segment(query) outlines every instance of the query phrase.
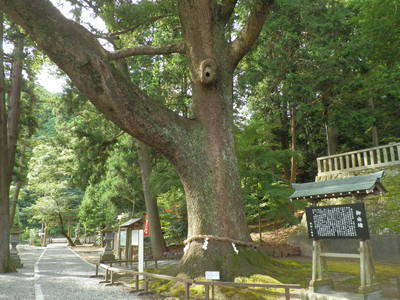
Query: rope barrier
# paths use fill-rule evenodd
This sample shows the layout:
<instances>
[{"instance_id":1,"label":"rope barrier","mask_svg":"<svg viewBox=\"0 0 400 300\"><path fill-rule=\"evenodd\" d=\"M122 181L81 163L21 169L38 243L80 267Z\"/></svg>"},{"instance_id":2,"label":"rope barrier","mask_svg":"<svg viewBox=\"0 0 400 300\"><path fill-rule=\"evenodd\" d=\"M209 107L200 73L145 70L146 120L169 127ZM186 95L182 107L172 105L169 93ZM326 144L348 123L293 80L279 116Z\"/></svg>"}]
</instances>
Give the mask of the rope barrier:
<instances>
[{"instance_id":1,"label":"rope barrier","mask_svg":"<svg viewBox=\"0 0 400 300\"><path fill-rule=\"evenodd\" d=\"M250 247L257 247L257 244L252 242L246 242L229 238L227 237L220 237L212 235L195 235L185 240L184 243L185 245L195 240L206 240L204 239L219 241L224 242L233 243L237 245L245 246Z\"/></svg>"}]
</instances>

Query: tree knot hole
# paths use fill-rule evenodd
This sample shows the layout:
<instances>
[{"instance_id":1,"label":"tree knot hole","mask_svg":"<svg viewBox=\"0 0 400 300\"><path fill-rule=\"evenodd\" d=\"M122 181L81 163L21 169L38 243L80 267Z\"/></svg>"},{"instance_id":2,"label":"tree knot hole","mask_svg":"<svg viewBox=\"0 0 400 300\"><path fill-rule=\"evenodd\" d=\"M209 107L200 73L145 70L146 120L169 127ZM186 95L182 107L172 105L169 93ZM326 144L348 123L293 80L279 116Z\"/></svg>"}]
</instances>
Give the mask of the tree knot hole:
<instances>
[{"instance_id":1,"label":"tree knot hole","mask_svg":"<svg viewBox=\"0 0 400 300\"><path fill-rule=\"evenodd\" d=\"M214 59L204 59L200 64L200 79L203 84L210 84L216 81L217 77L217 65Z\"/></svg>"}]
</instances>

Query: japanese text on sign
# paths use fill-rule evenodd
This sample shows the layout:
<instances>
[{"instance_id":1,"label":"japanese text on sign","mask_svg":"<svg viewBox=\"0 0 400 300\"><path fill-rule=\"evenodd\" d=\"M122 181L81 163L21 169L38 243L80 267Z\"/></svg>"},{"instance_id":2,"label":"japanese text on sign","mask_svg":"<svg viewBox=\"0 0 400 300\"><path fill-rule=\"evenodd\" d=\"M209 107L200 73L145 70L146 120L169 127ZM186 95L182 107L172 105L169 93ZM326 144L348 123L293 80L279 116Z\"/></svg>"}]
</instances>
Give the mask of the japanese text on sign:
<instances>
[{"instance_id":1,"label":"japanese text on sign","mask_svg":"<svg viewBox=\"0 0 400 300\"><path fill-rule=\"evenodd\" d=\"M307 221L309 236L310 238L319 239L323 239L334 238L339 239L343 238L362 239L368 239L369 235L365 211L363 203L357 203L353 204L332 206L312 207L306 208Z\"/></svg>"}]
</instances>

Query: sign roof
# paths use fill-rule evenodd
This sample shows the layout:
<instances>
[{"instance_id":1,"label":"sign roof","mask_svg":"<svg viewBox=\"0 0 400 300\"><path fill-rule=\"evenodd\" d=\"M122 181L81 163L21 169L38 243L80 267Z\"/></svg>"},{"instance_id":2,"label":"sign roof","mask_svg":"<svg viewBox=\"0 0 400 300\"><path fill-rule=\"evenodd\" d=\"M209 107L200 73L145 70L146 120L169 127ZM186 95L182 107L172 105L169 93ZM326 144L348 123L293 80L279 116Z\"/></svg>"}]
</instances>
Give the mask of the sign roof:
<instances>
[{"instance_id":1,"label":"sign roof","mask_svg":"<svg viewBox=\"0 0 400 300\"><path fill-rule=\"evenodd\" d=\"M136 223L138 223L142 221L142 219L140 218L133 218L135 219L131 219L125 222L119 226L120 228L124 228L132 226Z\"/></svg>"},{"instance_id":2,"label":"sign roof","mask_svg":"<svg viewBox=\"0 0 400 300\"><path fill-rule=\"evenodd\" d=\"M292 186L295 190L293 194L288 199L302 199L312 201L318 201L324 199L330 198L347 197L359 195L375 194L387 192L379 180L384 176L384 171L364 175L338 179L324 181L304 183L302 184L292 184Z\"/></svg>"}]
</instances>

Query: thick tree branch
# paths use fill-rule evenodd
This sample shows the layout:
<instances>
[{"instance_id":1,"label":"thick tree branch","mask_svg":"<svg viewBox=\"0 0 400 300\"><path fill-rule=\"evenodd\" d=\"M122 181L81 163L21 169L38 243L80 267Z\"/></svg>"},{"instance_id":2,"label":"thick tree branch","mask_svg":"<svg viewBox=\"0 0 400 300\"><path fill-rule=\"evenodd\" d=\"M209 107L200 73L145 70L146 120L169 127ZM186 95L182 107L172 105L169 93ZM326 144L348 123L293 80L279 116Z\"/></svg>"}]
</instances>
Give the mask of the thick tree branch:
<instances>
[{"instance_id":1,"label":"thick tree branch","mask_svg":"<svg viewBox=\"0 0 400 300\"><path fill-rule=\"evenodd\" d=\"M110 52L109 51L108 57L111 59L117 59L124 58L132 56L145 55L157 55L177 53L185 53L185 47L183 43L177 43L173 44L160 46L140 46L131 48L127 48Z\"/></svg>"},{"instance_id":2,"label":"thick tree branch","mask_svg":"<svg viewBox=\"0 0 400 300\"><path fill-rule=\"evenodd\" d=\"M258 37L265 22L267 16L275 0L258 0L250 13L247 24L245 26L231 45L231 51L230 55L232 64L236 66L239 61L246 55L251 48Z\"/></svg>"},{"instance_id":3,"label":"thick tree branch","mask_svg":"<svg viewBox=\"0 0 400 300\"><path fill-rule=\"evenodd\" d=\"M237 2L237 0L226 0L219 4L221 16L225 23L226 24L228 23L231 16L233 12Z\"/></svg>"},{"instance_id":4,"label":"thick tree branch","mask_svg":"<svg viewBox=\"0 0 400 300\"><path fill-rule=\"evenodd\" d=\"M119 71L114 62L110 62L108 52L102 48L95 36L82 26L66 18L47 0L0 0L0 8L15 22L24 28L38 45L70 78L77 87L105 116L122 129L145 143L154 147L172 161L177 159L177 152L188 136L193 122L176 114L150 98Z\"/></svg>"},{"instance_id":5,"label":"thick tree branch","mask_svg":"<svg viewBox=\"0 0 400 300\"><path fill-rule=\"evenodd\" d=\"M152 23L162 19L165 18L173 16L172 14L165 14L167 15L162 15L151 17L144 22L145 23L136 24L136 25L126 29L119 31L110 33L109 36L115 36L127 33L134 31L140 27L146 24Z\"/></svg>"}]
</instances>

